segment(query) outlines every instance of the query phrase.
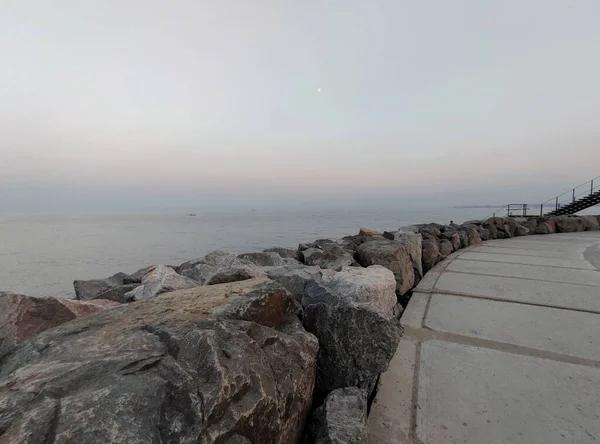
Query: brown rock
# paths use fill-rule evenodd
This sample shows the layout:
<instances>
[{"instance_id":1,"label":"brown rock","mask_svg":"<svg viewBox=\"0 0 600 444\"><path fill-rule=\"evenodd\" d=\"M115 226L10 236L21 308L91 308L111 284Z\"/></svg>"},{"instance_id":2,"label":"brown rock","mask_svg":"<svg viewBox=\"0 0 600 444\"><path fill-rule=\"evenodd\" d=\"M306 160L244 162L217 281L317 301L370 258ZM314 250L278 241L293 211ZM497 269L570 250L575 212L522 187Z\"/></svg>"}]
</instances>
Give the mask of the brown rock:
<instances>
[{"instance_id":1,"label":"brown rock","mask_svg":"<svg viewBox=\"0 0 600 444\"><path fill-rule=\"evenodd\" d=\"M582 216L583 221L584 223L584 227L586 231L593 231L600 230L600 223L597 217L595 216L590 215L588 216Z\"/></svg>"},{"instance_id":2,"label":"brown rock","mask_svg":"<svg viewBox=\"0 0 600 444\"><path fill-rule=\"evenodd\" d=\"M360 228L359 232L359 236L370 236L368 237L377 236L383 236L383 233L379 232L378 231L365 228Z\"/></svg>"},{"instance_id":3,"label":"brown rock","mask_svg":"<svg viewBox=\"0 0 600 444\"><path fill-rule=\"evenodd\" d=\"M452 245L450 241L444 239L440 241L439 242L439 247L441 258L445 258L449 256L454 250Z\"/></svg>"},{"instance_id":4,"label":"brown rock","mask_svg":"<svg viewBox=\"0 0 600 444\"><path fill-rule=\"evenodd\" d=\"M559 216L555 218L556 228L556 232L559 233L580 232L585 231L584 219L582 217L574 216Z\"/></svg>"},{"instance_id":5,"label":"brown rock","mask_svg":"<svg viewBox=\"0 0 600 444\"><path fill-rule=\"evenodd\" d=\"M4 355L7 351L16 345L44 331L74 319L80 316L90 315L103 309L121 305L111 301L95 301L87 302L49 297L33 297L7 292L0 292L0 356Z\"/></svg>"},{"instance_id":6,"label":"brown rock","mask_svg":"<svg viewBox=\"0 0 600 444\"><path fill-rule=\"evenodd\" d=\"M429 238L423 239L422 248L422 258L423 272L425 273L435 266L442 258L440 254L439 243L437 240Z\"/></svg>"}]
</instances>

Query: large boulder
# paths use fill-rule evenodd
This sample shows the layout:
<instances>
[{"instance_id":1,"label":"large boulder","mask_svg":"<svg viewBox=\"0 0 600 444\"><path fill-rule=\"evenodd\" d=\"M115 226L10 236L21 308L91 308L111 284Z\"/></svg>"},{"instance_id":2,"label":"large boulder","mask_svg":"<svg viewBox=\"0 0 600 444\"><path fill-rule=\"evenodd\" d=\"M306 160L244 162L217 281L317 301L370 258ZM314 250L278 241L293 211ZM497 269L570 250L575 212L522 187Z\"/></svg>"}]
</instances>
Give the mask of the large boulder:
<instances>
[{"instance_id":1,"label":"large boulder","mask_svg":"<svg viewBox=\"0 0 600 444\"><path fill-rule=\"evenodd\" d=\"M323 404L313 414L310 426L310 434L314 444L367 444L367 429L366 425L367 415L367 401L368 395L365 390L354 387L347 387L334 390L328 394Z\"/></svg>"},{"instance_id":2,"label":"large boulder","mask_svg":"<svg viewBox=\"0 0 600 444\"><path fill-rule=\"evenodd\" d=\"M279 266L284 265L283 258L276 252L255 252L251 253L246 253L238 255L238 258L246 260L258 266Z\"/></svg>"},{"instance_id":3,"label":"large boulder","mask_svg":"<svg viewBox=\"0 0 600 444\"><path fill-rule=\"evenodd\" d=\"M123 285L125 279L130 276L125 273L120 272L104 279L82 280L75 280L73 284L77 299L82 300L90 300L111 289Z\"/></svg>"},{"instance_id":4,"label":"large boulder","mask_svg":"<svg viewBox=\"0 0 600 444\"><path fill-rule=\"evenodd\" d=\"M419 231L423 236L425 238L430 237L428 238L433 238L438 239L441 235L441 230L442 226L438 224L428 224L421 227L420 227Z\"/></svg>"},{"instance_id":5,"label":"large boulder","mask_svg":"<svg viewBox=\"0 0 600 444\"><path fill-rule=\"evenodd\" d=\"M141 283L134 283L132 284L126 284L114 287L96 296L93 300L101 299L115 301L115 302L124 303L132 302L134 300L131 295L131 292L141 285Z\"/></svg>"},{"instance_id":6,"label":"large boulder","mask_svg":"<svg viewBox=\"0 0 600 444\"><path fill-rule=\"evenodd\" d=\"M397 320L393 315L396 302L395 289L396 285L394 275L388 270L376 266L364 269L353 267L349 267L329 278L324 278L322 283L312 281L306 288L306 296L302 301L304 312L303 321L306 329L317 336L320 346L318 365L317 388L324 393L344 386L357 386L371 392L375 385L378 375L386 369L401 336L401 329Z\"/></svg>"},{"instance_id":7,"label":"large boulder","mask_svg":"<svg viewBox=\"0 0 600 444\"><path fill-rule=\"evenodd\" d=\"M89 315L105 309L121 305L115 302L103 300L89 301L81 301L50 297L33 297L7 292L0 292L0 358L17 344L30 338L41 332L72 320L77 317Z\"/></svg>"},{"instance_id":8,"label":"large boulder","mask_svg":"<svg viewBox=\"0 0 600 444\"><path fill-rule=\"evenodd\" d=\"M282 258L287 259L294 259L300 261L304 259L298 250L280 247L270 247L272 248L265 249L264 252L274 252L279 254Z\"/></svg>"},{"instance_id":9,"label":"large boulder","mask_svg":"<svg viewBox=\"0 0 600 444\"><path fill-rule=\"evenodd\" d=\"M383 236L383 233L380 232L375 230L364 228L360 228L359 232L359 236L374 237L379 237Z\"/></svg>"},{"instance_id":10,"label":"large boulder","mask_svg":"<svg viewBox=\"0 0 600 444\"><path fill-rule=\"evenodd\" d=\"M489 229L482 226L478 227L478 232L482 241L486 241L491 239L492 238L491 233Z\"/></svg>"},{"instance_id":11,"label":"large boulder","mask_svg":"<svg viewBox=\"0 0 600 444\"><path fill-rule=\"evenodd\" d=\"M146 300L154 297L160 294L177 290L194 287L199 285L199 283L189 278L179 275L173 268L162 265L158 265L155 269L145 275L142 279L141 285L130 292L125 294L125 298L132 301Z\"/></svg>"},{"instance_id":12,"label":"large boulder","mask_svg":"<svg viewBox=\"0 0 600 444\"><path fill-rule=\"evenodd\" d=\"M458 232L454 231L446 231L442 233L442 238L449 241L450 242L454 252L461 248L461 240L459 235Z\"/></svg>"},{"instance_id":13,"label":"large boulder","mask_svg":"<svg viewBox=\"0 0 600 444\"><path fill-rule=\"evenodd\" d=\"M445 239L443 239L439 241L439 249L441 257L441 258L445 258L449 256L454 250L452 245L451 242Z\"/></svg>"},{"instance_id":14,"label":"large boulder","mask_svg":"<svg viewBox=\"0 0 600 444\"><path fill-rule=\"evenodd\" d=\"M345 266L355 265L355 261L351 253L350 253L336 243L325 243L325 244L313 246L307 249L302 252L305 264L311 266L318 266L325 269L341 270Z\"/></svg>"},{"instance_id":15,"label":"large boulder","mask_svg":"<svg viewBox=\"0 0 600 444\"><path fill-rule=\"evenodd\" d=\"M424 273L426 273L438 263L442 258L440 253L439 242L438 240L430 238L424 238L422 244L422 264Z\"/></svg>"},{"instance_id":16,"label":"large boulder","mask_svg":"<svg viewBox=\"0 0 600 444\"><path fill-rule=\"evenodd\" d=\"M461 247L461 248L465 248L469 246L470 245L469 240L469 235L466 230L462 229L461 229L456 232L459 236Z\"/></svg>"},{"instance_id":17,"label":"large boulder","mask_svg":"<svg viewBox=\"0 0 600 444\"><path fill-rule=\"evenodd\" d=\"M494 221L495 218L491 218L485 221L484 221L483 225L482 225L484 229L488 230L489 234L489 239L497 239L498 237L498 230Z\"/></svg>"},{"instance_id":18,"label":"large boulder","mask_svg":"<svg viewBox=\"0 0 600 444\"><path fill-rule=\"evenodd\" d=\"M593 231L600 230L600 224L599 220L596 216L590 215L586 215L588 216L582 216L583 221L585 230L588 231Z\"/></svg>"},{"instance_id":19,"label":"large boulder","mask_svg":"<svg viewBox=\"0 0 600 444\"><path fill-rule=\"evenodd\" d=\"M524 236L529 234L530 232L529 228L525 227L524 225L518 224L517 225L515 229L515 236Z\"/></svg>"},{"instance_id":20,"label":"large boulder","mask_svg":"<svg viewBox=\"0 0 600 444\"><path fill-rule=\"evenodd\" d=\"M466 232L467 236L467 241L464 243L468 243L468 245L474 245L478 244L482 242L482 240L478 231L476 227L472 225L464 228L464 232ZM462 231L463 230L459 231L459 236ZM461 239L461 244L462 246L463 242Z\"/></svg>"},{"instance_id":21,"label":"large boulder","mask_svg":"<svg viewBox=\"0 0 600 444\"><path fill-rule=\"evenodd\" d=\"M415 251L415 246L411 241L391 240L383 238L374 238L370 241L359 246L357 250L357 259L360 264L365 267L372 265L380 265L391 270L394 274L396 281L396 293L401 296L405 294L413 288L419 281L419 274L423 271L416 270L415 262L419 261L414 257Z\"/></svg>"},{"instance_id":22,"label":"large boulder","mask_svg":"<svg viewBox=\"0 0 600 444\"><path fill-rule=\"evenodd\" d=\"M422 263L421 259L422 253L422 235L411 231L399 230L395 232L385 232L383 236L388 239L396 241L406 245L408 249L413 266L416 280L415 285L422 279L423 275Z\"/></svg>"},{"instance_id":23,"label":"large boulder","mask_svg":"<svg viewBox=\"0 0 600 444\"><path fill-rule=\"evenodd\" d=\"M555 218L556 230L559 233L580 232L585 231L585 226L583 217L573 216L559 216Z\"/></svg>"},{"instance_id":24,"label":"large boulder","mask_svg":"<svg viewBox=\"0 0 600 444\"><path fill-rule=\"evenodd\" d=\"M237 257L231 254L219 251L215 251L202 258L194 261L190 263L190 267L181 272L184 277L194 280L200 285L211 285L267 277L262 269L248 259ZM184 263L178 268L181 270ZM283 260L280 264L283 265Z\"/></svg>"},{"instance_id":25,"label":"large boulder","mask_svg":"<svg viewBox=\"0 0 600 444\"><path fill-rule=\"evenodd\" d=\"M267 281L253 280L217 286L205 286L162 295L150 300L132 303L55 327L22 344L4 357L0 373L0 387L11 387L0 391L0 442L136 443L291 443L298 442L310 408L316 370L317 340L303 329L296 316L297 305L280 285ZM232 309L221 310L225 304L233 305Z\"/></svg>"},{"instance_id":26,"label":"large boulder","mask_svg":"<svg viewBox=\"0 0 600 444\"><path fill-rule=\"evenodd\" d=\"M554 218L540 217L538 221L537 227L534 234L552 234L556 233L556 223Z\"/></svg>"},{"instance_id":27,"label":"large boulder","mask_svg":"<svg viewBox=\"0 0 600 444\"><path fill-rule=\"evenodd\" d=\"M527 234L534 234L536 231L538 224L538 217L525 217L527 218L523 218L517 219L518 223L529 230Z\"/></svg>"},{"instance_id":28,"label":"large boulder","mask_svg":"<svg viewBox=\"0 0 600 444\"><path fill-rule=\"evenodd\" d=\"M279 267L274 267L266 268L265 270L269 278L277 282L289 291L293 298L300 303L306 294L305 289L308 283L312 281L321 282L324 275L336 273L332 270L324 270L317 266L293 265L287 265Z\"/></svg>"}]
</instances>

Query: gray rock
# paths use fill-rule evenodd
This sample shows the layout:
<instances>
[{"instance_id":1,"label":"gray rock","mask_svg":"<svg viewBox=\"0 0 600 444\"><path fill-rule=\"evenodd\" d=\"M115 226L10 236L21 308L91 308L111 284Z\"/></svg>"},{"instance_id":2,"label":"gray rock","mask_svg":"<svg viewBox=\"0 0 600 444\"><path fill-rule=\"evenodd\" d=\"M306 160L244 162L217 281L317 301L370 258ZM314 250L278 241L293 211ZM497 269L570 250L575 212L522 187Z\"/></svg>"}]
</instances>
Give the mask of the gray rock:
<instances>
[{"instance_id":1,"label":"gray rock","mask_svg":"<svg viewBox=\"0 0 600 444\"><path fill-rule=\"evenodd\" d=\"M367 268L353 267L347 267L337 273L322 275L320 279L314 279L308 282L305 291L305 295L302 299L302 306L306 307L318 303L325 303L331 305L345 304L353 307L364 306L385 316L391 315L397 302L397 298L395 293L396 283L393 273L383 266L375 265Z\"/></svg>"},{"instance_id":2,"label":"gray rock","mask_svg":"<svg viewBox=\"0 0 600 444\"><path fill-rule=\"evenodd\" d=\"M469 235L466 230L462 229L456 232L459 236L461 248L465 248L469 246L470 245L469 240Z\"/></svg>"},{"instance_id":3,"label":"gray rock","mask_svg":"<svg viewBox=\"0 0 600 444\"><path fill-rule=\"evenodd\" d=\"M101 299L115 301L121 303L126 303L134 301L132 298L126 295L134 290L142 284L138 283L134 283L132 284L127 284L112 288L96 296L93 300Z\"/></svg>"},{"instance_id":4,"label":"gray rock","mask_svg":"<svg viewBox=\"0 0 600 444\"><path fill-rule=\"evenodd\" d=\"M490 234L489 240L490 239L497 239L498 237L498 230L493 222L494 218L491 218L484 222L483 227L485 229L487 229Z\"/></svg>"},{"instance_id":5,"label":"gray rock","mask_svg":"<svg viewBox=\"0 0 600 444\"><path fill-rule=\"evenodd\" d=\"M211 272L215 269L215 265L211 265L204 263L199 262L195 264L192 268L185 269L181 272L182 276L189 278L197 282L202 285L206 282L211 274Z\"/></svg>"},{"instance_id":6,"label":"gray rock","mask_svg":"<svg viewBox=\"0 0 600 444\"><path fill-rule=\"evenodd\" d=\"M438 263L442 259L439 248L439 243L437 239L427 238L423 239L422 246L422 260L423 270L425 274Z\"/></svg>"},{"instance_id":7,"label":"gray rock","mask_svg":"<svg viewBox=\"0 0 600 444\"><path fill-rule=\"evenodd\" d=\"M489 229L485 228L482 226L478 228L479 235L483 242L491 239L492 237Z\"/></svg>"},{"instance_id":8,"label":"gray rock","mask_svg":"<svg viewBox=\"0 0 600 444\"><path fill-rule=\"evenodd\" d=\"M478 244L482 242L482 240L477 229L473 226L469 227L464 230L466 232L468 245L474 245ZM464 244L463 240L461 237L461 246ZM461 230L459 233L462 232ZM459 236L461 236L460 233Z\"/></svg>"},{"instance_id":9,"label":"gray rock","mask_svg":"<svg viewBox=\"0 0 600 444\"><path fill-rule=\"evenodd\" d=\"M151 299L160 294L177 290L199 286L198 282L184 276L179 275L172 268L162 265L158 265L155 269L145 275L142 279L142 284L124 295L125 299L135 301Z\"/></svg>"},{"instance_id":10,"label":"gray rock","mask_svg":"<svg viewBox=\"0 0 600 444\"><path fill-rule=\"evenodd\" d=\"M538 217L528 217L526 218L518 219L518 223L529 230L528 234L534 234L536 231L538 223Z\"/></svg>"},{"instance_id":11,"label":"gray rock","mask_svg":"<svg viewBox=\"0 0 600 444\"><path fill-rule=\"evenodd\" d=\"M590 215L586 216L582 216L583 221L585 230L588 231L593 231L600 230L600 223L597 217L595 216Z\"/></svg>"},{"instance_id":12,"label":"gray rock","mask_svg":"<svg viewBox=\"0 0 600 444\"><path fill-rule=\"evenodd\" d=\"M401 296L405 294L409 291L419 282L419 278L415 271L413 246L407 242L389 240L384 238L372 238L372 240L359 246L357 250L357 259L360 264L365 267L372 265L380 265L392 271L396 280L396 293Z\"/></svg>"},{"instance_id":13,"label":"gray rock","mask_svg":"<svg viewBox=\"0 0 600 444\"><path fill-rule=\"evenodd\" d=\"M294 265L284 265L286 266L267 268L265 270L269 278L277 282L289 291L294 299L300 303L305 295L305 288L308 283L312 281L321 282L325 271L316 266Z\"/></svg>"},{"instance_id":14,"label":"gray rock","mask_svg":"<svg viewBox=\"0 0 600 444\"><path fill-rule=\"evenodd\" d=\"M440 229L442 226L438 224L428 224L420 228L419 232L425 237L436 238L436 239L440 237L441 235L441 231Z\"/></svg>"},{"instance_id":15,"label":"gray rock","mask_svg":"<svg viewBox=\"0 0 600 444\"><path fill-rule=\"evenodd\" d=\"M556 230L557 233L561 233L578 232L585 231L584 219L582 217L574 216L559 216L555 218Z\"/></svg>"},{"instance_id":16,"label":"gray rock","mask_svg":"<svg viewBox=\"0 0 600 444\"><path fill-rule=\"evenodd\" d=\"M302 300L305 328L319 338L320 349L318 363L317 387L326 392L336 388L354 385L371 391L379 374L385 370L397 346L401 333L400 326L393 314L397 300L395 294L395 278L391 272L382 267L374 266L366 269L349 267L332 276L325 276L322 283L310 281L305 289L306 295Z\"/></svg>"},{"instance_id":17,"label":"gray rock","mask_svg":"<svg viewBox=\"0 0 600 444\"><path fill-rule=\"evenodd\" d=\"M454 250L452 245L451 242L445 239L443 239L439 241L439 249L441 257L444 258L448 257Z\"/></svg>"},{"instance_id":18,"label":"gray rock","mask_svg":"<svg viewBox=\"0 0 600 444\"><path fill-rule=\"evenodd\" d=\"M327 396L323 404L314 413L311 420L310 429L314 444L367 444L367 401L368 395L365 390L354 387L347 387L334 390Z\"/></svg>"},{"instance_id":19,"label":"gray rock","mask_svg":"<svg viewBox=\"0 0 600 444\"><path fill-rule=\"evenodd\" d=\"M335 243L328 243L321 246L311 247L303 251L304 263L311 266L319 266L326 269L340 270L346 266L355 265L355 260L351 254Z\"/></svg>"},{"instance_id":20,"label":"gray rock","mask_svg":"<svg viewBox=\"0 0 600 444\"><path fill-rule=\"evenodd\" d=\"M185 277L193 280L202 285L212 285L216 284L240 281L250 279L267 277L264 271L249 260L244 258L239 258L233 255L219 251L215 251L196 261L194 266L183 271L182 273ZM283 265L282 259L280 264Z\"/></svg>"},{"instance_id":21,"label":"gray rock","mask_svg":"<svg viewBox=\"0 0 600 444\"><path fill-rule=\"evenodd\" d=\"M150 265L152 266L145 267L128 276L123 279L123 283L124 285L131 284L137 284L141 283L143 277L148 273L156 268L156 265Z\"/></svg>"},{"instance_id":22,"label":"gray rock","mask_svg":"<svg viewBox=\"0 0 600 444\"><path fill-rule=\"evenodd\" d=\"M397 303L394 308L393 313L393 314L396 319L400 319L404 311L404 307L399 303Z\"/></svg>"},{"instance_id":23,"label":"gray rock","mask_svg":"<svg viewBox=\"0 0 600 444\"><path fill-rule=\"evenodd\" d=\"M529 230L528 228L520 224L517 224L515 231L515 236L523 236L528 235L530 231Z\"/></svg>"},{"instance_id":24,"label":"gray rock","mask_svg":"<svg viewBox=\"0 0 600 444\"><path fill-rule=\"evenodd\" d=\"M238 258L246 260L258 266L280 266L284 264L282 257L278 253L274 252L254 252L252 253L246 253L238 255Z\"/></svg>"},{"instance_id":25,"label":"gray rock","mask_svg":"<svg viewBox=\"0 0 600 444\"><path fill-rule=\"evenodd\" d=\"M130 276L125 273L120 272L104 279L82 280L75 280L73 284L77 299L82 300L89 300L93 299L102 293L110 289L124 284L124 280Z\"/></svg>"},{"instance_id":26,"label":"gray rock","mask_svg":"<svg viewBox=\"0 0 600 444\"><path fill-rule=\"evenodd\" d=\"M395 232L385 232L384 237L388 239L400 242L407 245L415 273L416 281L415 285L422 279L423 275L422 260L421 261L422 253L422 235L411 231L406 231L400 230Z\"/></svg>"},{"instance_id":27,"label":"gray rock","mask_svg":"<svg viewBox=\"0 0 600 444\"><path fill-rule=\"evenodd\" d=\"M309 411L314 384L318 346L316 338L304 330L295 317L295 304L279 285L253 280L219 286L202 287L161 295L151 300L127 305L75 320L46 331L18 346L4 357L0 371L0 387L11 387L0 391L0 441L8 443L27 442L112 443L210 443L241 442L286 444L298 442ZM266 320L266 324L216 316L215 309L233 299L258 300L246 305L258 319ZM249 317L250 310L239 314Z\"/></svg>"},{"instance_id":28,"label":"gray rock","mask_svg":"<svg viewBox=\"0 0 600 444\"><path fill-rule=\"evenodd\" d=\"M274 247L266 249L265 248L264 252L273 252L278 253L281 257L285 259L288 258L295 259L299 261L301 261L304 259L298 250L291 249L280 247Z\"/></svg>"},{"instance_id":29,"label":"gray rock","mask_svg":"<svg viewBox=\"0 0 600 444\"><path fill-rule=\"evenodd\" d=\"M455 231L444 231L446 232L442 233L442 238L448 240L451 244L454 252L461 248L461 242L459 234Z\"/></svg>"}]
</instances>

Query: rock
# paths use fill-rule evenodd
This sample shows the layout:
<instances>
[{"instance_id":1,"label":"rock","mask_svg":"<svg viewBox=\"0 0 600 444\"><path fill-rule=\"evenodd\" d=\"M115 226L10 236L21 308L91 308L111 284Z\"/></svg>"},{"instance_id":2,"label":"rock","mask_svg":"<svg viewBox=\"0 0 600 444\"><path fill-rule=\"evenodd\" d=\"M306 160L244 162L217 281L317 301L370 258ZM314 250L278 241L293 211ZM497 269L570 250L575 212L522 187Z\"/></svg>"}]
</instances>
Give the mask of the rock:
<instances>
[{"instance_id":1,"label":"rock","mask_svg":"<svg viewBox=\"0 0 600 444\"><path fill-rule=\"evenodd\" d=\"M482 240L477 229L473 226L469 227L464 230L466 232L468 245L474 245L478 244L482 242ZM463 245L463 241L461 237L461 245Z\"/></svg>"},{"instance_id":2,"label":"rock","mask_svg":"<svg viewBox=\"0 0 600 444\"><path fill-rule=\"evenodd\" d=\"M308 266L302 265L298 266L290 265L278 267L273 267L265 270L269 278L277 282L289 291L294 299L300 303L305 296L305 288L308 282L314 281L321 282L323 277L323 273L328 273L317 266Z\"/></svg>"},{"instance_id":3,"label":"rock","mask_svg":"<svg viewBox=\"0 0 600 444\"><path fill-rule=\"evenodd\" d=\"M465 248L469 246L470 245L469 240L469 235L466 230L462 229L456 232L459 236L461 247L461 248Z\"/></svg>"},{"instance_id":4,"label":"rock","mask_svg":"<svg viewBox=\"0 0 600 444\"><path fill-rule=\"evenodd\" d=\"M385 316L391 315L398 300L395 293L396 285L394 274L384 266L374 265L367 268L353 267L347 267L339 272L323 276L319 279L314 279L309 282L301 302L303 307L319 303L325 303L331 305L345 304L352 306L366 306L370 309Z\"/></svg>"},{"instance_id":5,"label":"rock","mask_svg":"<svg viewBox=\"0 0 600 444\"><path fill-rule=\"evenodd\" d=\"M279 266L284 265L283 259L278 253L274 252L259 252L257 253L246 253L238 255L238 258L247 260L258 266Z\"/></svg>"},{"instance_id":6,"label":"rock","mask_svg":"<svg viewBox=\"0 0 600 444\"><path fill-rule=\"evenodd\" d=\"M327 243L320 247L316 246L303 251L304 263L311 266L319 266L327 269L340 270L346 266L355 265L355 260L351 254L335 243Z\"/></svg>"},{"instance_id":7,"label":"rock","mask_svg":"<svg viewBox=\"0 0 600 444\"><path fill-rule=\"evenodd\" d=\"M347 387L334 390L327 396L323 404L314 413L311 420L310 432L314 444L367 444L367 401L368 395L365 390L354 387Z\"/></svg>"},{"instance_id":8,"label":"rock","mask_svg":"<svg viewBox=\"0 0 600 444\"><path fill-rule=\"evenodd\" d=\"M524 236L529 234L529 229L524 226L520 224L517 224L515 231L515 236Z\"/></svg>"},{"instance_id":9,"label":"rock","mask_svg":"<svg viewBox=\"0 0 600 444\"><path fill-rule=\"evenodd\" d=\"M425 235L427 235L427 237L436 238L436 239L440 237L441 236L441 232L440 228L443 226L436 224L428 224L420 228L419 232L426 237Z\"/></svg>"},{"instance_id":10,"label":"rock","mask_svg":"<svg viewBox=\"0 0 600 444\"><path fill-rule=\"evenodd\" d=\"M384 237L388 239L403 243L408 247L416 279L415 285L423 278L422 259L422 235L411 231L402 231L400 230L395 232L385 232Z\"/></svg>"},{"instance_id":11,"label":"rock","mask_svg":"<svg viewBox=\"0 0 600 444\"><path fill-rule=\"evenodd\" d=\"M96 296L93 300L101 299L115 301L121 303L128 303L134 300L127 296L126 295L141 285L140 283L135 283L133 284L127 284L112 288Z\"/></svg>"},{"instance_id":12,"label":"rock","mask_svg":"<svg viewBox=\"0 0 600 444\"><path fill-rule=\"evenodd\" d=\"M439 247L439 243L436 239L429 238L423 239L422 246L422 260L423 272L426 273L438 263L441 259Z\"/></svg>"},{"instance_id":13,"label":"rock","mask_svg":"<svg viewBox=\"0 0 600 444\"><path fill-rule=\"evenodd\" d=\"M523 218L518 220L518 223L529 230L528 234L534 234L536 231L538 224L538 217L526 217L528 218Z\"/></svg>"},{"instance_id":14,"label":"rock","mask_svg":"<svg viewBox=\"0 0 600 444\"><path fill-rule=\"evenodd\" d=\"M192 263L193 267L185 270L181 273L185 277L191 279L202 285L212 285L216 284L240 281L250 279L266 277L266 273L246 258L239 258L233 255L219 251L215 251L207 255L203 258L197 260ZM280 264L283 265L283 260Z\"/></svg>"},{"instance_id":15,"label":"rock","mask_svg":"<svg viewBox=\"0 0 600 444\"><path fill-rule=\"evenodd\" d=\"M448 257L454 250L452 245L451 242L445 239L443 239L439 241L439 249L441 257L444 258Z\"/></svg>"},{"instance_id":16,"label":"rock","mask_svg":"<svg viewBox=\"0 0 600 444\"><path fill-rule=\"evenodd\" d=\"M298 442L310 408L316 370L317 340L303 329L295 315L297 308L290 296L280 285L267 281L253 280L217 286L205 286L161 295L153 299L125 305L55 327L18 346L5 356L0 371L0 387L11 387L0 391L0 420L3 442L33 442L30 437L38 437L45 442L100 443L211 443L240 442L285 444ZM216 309L228 302L249 308L238 313L244 318L255 317L265 323L230 318L232 311L222 310L229 317L221 318Z\"/></svg>"},{"instance_id":17,"label":"rock","mask_svg":"<svg viewBox=\"0 0 600 444\"><path fill-rule=\"evenodd\" d=\"M97 299L90 301L81 301L61 298L57 299L70 310L76 317L87 316L109 308L119 307L122 304L111 300L101 299Z\"/></svg>"},{"instance_id":18,"label":"rock","mask_svg":"<svg viewBox=\"0 0 600 444\"><path fill-rule=\"evenodd\" d=\"M75 280L73 283L77 299L82 300L89 300L93 299L100 294L110 289L124 284L124 280L129 277L126 273L119 272L105 279L81 280Z\"/></svg>"},{"instance_id":19,"label":"rock","mask_svg":"<svg viewBox=\"0 0 600 444\"><path fill-rule=\"evenodd\" d=\"M400 319L404 311L404 307L399 303L397 303L394 307L393 314L396 319Z\"/></svg>"},{"instance_id":20,"label":"rock","mask_svg":"<svg viewBox=\"0 0 600 444\"><path fill-rule=\"evenodd\" d=\"M556 233L556 226L555 219L553 218L539 218L538 223L535 234L551 234Z\"/></svg>"},{"instance_id":21,"label":"rock","mask_svg":"<svg viewBox=\"0 0 600 444\"><path fill-rule=\"evenodd\" d=\"M274 247L266 249L265 248L264 252L274 252L279 254L283 259L289 258L301 261L303 260L303 258L299 251L292 249L285 248L281 247Z\"/></svg>"},{"instance_id":22,"label":"rock","mask_svg":"<svg viewBox=\"0 0 600 444\"><path fill-rule=\"evenodd\" d=\"M394 241L382 238L373 238L373 240L365 243L358 247L357 252L357 259L360 264L365 267L372 265L381 265L393 272L396 280L396 293L400 296L404 295L414 287L418 282L418 278L415 274L415 267L413 263L413 245L408 242Z\"/></svg>"},{"instance_id":23,"label":"rock","mask_svg":"<svg viewBox=\"0 0 600 444\"><path fill-rule=\"evenodd\" d=\"M384 235L381 232L374 230L364 228L360 228L359 232L359 236L363 236L370 237L377 236L379 237Z\"/></svg>"},{"instance_id":24,"label":"rock","mask_svg":"<svg viewBox=\"0 0 600 444\"><path fill-rule=\"evenodd\" d=\"M557 233L561 233L578 232L585 231L584 221L583 218L576 216L559 216L555 218L556 230Z\"/></svg>"},{"instance_id":25,"label":"rock","mask_svg":"<svg viewBox=\"0 0 600 444\"><path fill-rule=\"evenodd\" d=\"M583 221L585 230L588 231L593 231L600 230L600 223L599 219L595 216L588 215L590 216L582 216Z\"/></svg>"},{"instance_id":26,"label":"rock","mask_svg":"<svg viewBox=\"0 0 600 444\"><path fill-rule=\"evenodd\" d=\"M322 284L312 281L306 286L306 297L301 301L305 311L303 321L306 329L317 336L320 346L318 362L317 388L323 392L327 392L337 388L354 385L371 391L380 373L385 370L396 349L401 333L400 325L393 315L393 310L396 303L395 288L395 280L392 273L382 267L376 266L365 269L349 267L329 278L324 277Z\"/></svg>"},{"instance_id":27,"label":"rock","mask_svg":"<svg viewBox=\"0 0 600 444\"><path fill-rule=\"evenodd\" d=\"M459 234L455 231L444 231L446 232L442 233L442 237L450 242L454 251L460 250L461 246L461 242Z\"/></svg>"},{"instance_id":28,"label":"rock","mask_svg":"<svg viewBox=\"0 0 600 444\"><path fill-rule=\"evenodd\" d=\"M172 268L162 265L158 265L155 269L145 275L142 279L141 285L130 292L125 294L126 299L135 301L151 299L160 294L177 290L199 286L198 282L184 276L179 275Z\"/></svg>"},{"instance_id":29,"label":"rock","mask_svg":"<svg viewBox=\"0 0 600 444\"><path fill-rule=\"evenodd\" d=\"M220 250L216 250L209 253L201 258L185 262L178 266L176 271L180 274L184 275L184 272L191 269L200 264L215 266L221 263L226 260L235 258L235 255Z\"/></svg>"},{"instance_id":30,"label":"rock","mask_svg":"<svg viewBox=\"0 0 600 444\"><path fill-rule=\"evenodd\" d=\"M137 284L141 283L143 277L148 273L156 268L156 265L150 265L152 266L145 267L128 276L123 279L123 284Z\"/></svg>"},{"instance_id":31,"label":"rock","mask_svg":"<svg viewBox=\"0 0 600 444\"><path fill-rule=\"evenodd\" d=\"M488 230L490 234L489 240L490 239L497 239L498 237L498 230L493 222L493 218L489 218L491 219L486 220L483 225L483 228Z\"/></svg>"},{"instance_id":32,"label":"rock","mask_svg":"<svg viewBox=\"0 0 600 444\"><path fill-rule=\"evenodd\" d=\"M491 239L491 234L489 229L483 227L479 227L478 230L480 237L482 241L486 241Z\"/></svg>"},{"instance_id":33,"label":"rock","mask_svg":"<svg viewBox=\"0 0 600 444\"><path fill-rule=\"evenodd\" d=\"M518 223L516 221L514 217L508 217L504 219L505 223L505 227L509 228L505 230L507 233L509 238L515 237Z\"/></svg>"},{"instance_id":34,"label":"rock","mask_svg":"<svg viewBox=\"0 0 600 444\"><path fill-rule=\"evenodd\" d=\"M108 308L121 305L111 301L94 301L88 302L48 297L34 297L6 292L0 292L0 358L14 346L44 331L74 319L79 316L84 316Z\"/></svg>"}]
</instances>

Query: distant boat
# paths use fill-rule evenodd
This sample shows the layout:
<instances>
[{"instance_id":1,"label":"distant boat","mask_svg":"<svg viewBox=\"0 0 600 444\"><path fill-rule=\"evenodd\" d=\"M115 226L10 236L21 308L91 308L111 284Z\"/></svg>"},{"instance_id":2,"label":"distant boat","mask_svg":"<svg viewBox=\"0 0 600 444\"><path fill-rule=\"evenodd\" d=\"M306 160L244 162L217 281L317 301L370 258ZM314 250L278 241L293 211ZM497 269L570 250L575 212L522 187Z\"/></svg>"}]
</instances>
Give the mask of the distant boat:
<instances>
[{"instance_id":1,"label":"distant boat","mask_svg":"<svg viewBox=\"0 0 600 444\"><path fill-rule=\"evenodd\" d=\"M196 216L196 214L195 213L191 213L187 216Z\"/></svg>"}]
</instances>

